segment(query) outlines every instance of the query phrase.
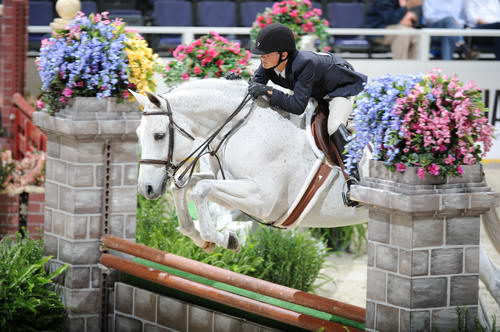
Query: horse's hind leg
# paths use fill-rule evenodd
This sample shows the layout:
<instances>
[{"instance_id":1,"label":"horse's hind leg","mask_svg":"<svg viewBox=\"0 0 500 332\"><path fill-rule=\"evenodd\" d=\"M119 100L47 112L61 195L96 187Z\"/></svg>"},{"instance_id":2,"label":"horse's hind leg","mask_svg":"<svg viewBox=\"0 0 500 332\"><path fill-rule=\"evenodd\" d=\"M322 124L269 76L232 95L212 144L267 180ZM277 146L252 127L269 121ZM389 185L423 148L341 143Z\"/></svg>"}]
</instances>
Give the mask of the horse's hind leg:
<instances>
[{"instance_id":1,"label":"horse's hind leg","mask_svg":"<svg viewBox=\"0 0 500 332\"><path fill-rule=\"evenodd\" d=\"M261 195L257 185L253 181L247 180L202 180L194 185L191 193L191 197L197 206L199 217L199 223L201 236L205 241L212 242L227 249L238 250L240 245L239 241L234 232L228 231L217 231L216 222L211 217L208 210L208 201L214 202L222 206L232 209L236 209L252 211L251 207L263 208L263 200L260 199Z\"/></svg>"}]
</instances>

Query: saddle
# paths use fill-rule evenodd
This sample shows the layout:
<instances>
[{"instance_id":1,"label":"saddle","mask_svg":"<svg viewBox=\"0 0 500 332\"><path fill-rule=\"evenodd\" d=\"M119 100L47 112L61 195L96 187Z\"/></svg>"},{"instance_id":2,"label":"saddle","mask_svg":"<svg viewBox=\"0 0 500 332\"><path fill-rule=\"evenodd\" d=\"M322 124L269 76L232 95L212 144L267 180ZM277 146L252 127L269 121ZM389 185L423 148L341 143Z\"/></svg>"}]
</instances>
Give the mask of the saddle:
<instances>
[{"instance_id":1,"label":"saddle","mask_svg":"<svg viewBox=\"0 0 500 332\"><path fill-rule=\"evenodd\" d=\"M311 125L311 131L317 146L325 155L328 162L332 165L338 166L341 169L346 181L349 176L345 168L344 161L343 152L348 141L348 138L350 134L349 130L342 124L337 131L331 136L328 133L328 118L329 112L328 105L324 103L319 103L314 113Z\"/></svg>"}]
</instances>

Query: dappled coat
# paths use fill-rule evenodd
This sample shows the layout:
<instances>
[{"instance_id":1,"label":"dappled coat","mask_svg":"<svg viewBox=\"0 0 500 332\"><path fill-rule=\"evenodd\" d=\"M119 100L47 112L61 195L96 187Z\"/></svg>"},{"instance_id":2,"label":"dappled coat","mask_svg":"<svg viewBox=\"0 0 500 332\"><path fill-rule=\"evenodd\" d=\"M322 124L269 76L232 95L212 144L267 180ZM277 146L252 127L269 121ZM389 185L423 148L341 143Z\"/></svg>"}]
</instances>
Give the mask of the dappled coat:
<instances>
[{"instance_id":1,"label":"dappled coat","mask_svg":"<svg viewBox=\"0 0 500 332\"><path fill-rule=\"evenodd\" d=\"M308 51L297 51L289 57L285 70L286 78L281 77L277 75L274 69L265 69L260 65L256 72L254 80L259 83L267 84L269 80L278 85L294 91L294 95L288 95L278 90L274 89L270 101L271 106L276 106L285 111L296 114L302 114L306 108L309 98L313 97L319 102L326 99L328 100L334 97L346 97L356 95L362 91L367 80L367 76L357 72L353 68L347 61L336 55L329 53L319 53Z\"/></svg>"}]
</instances>

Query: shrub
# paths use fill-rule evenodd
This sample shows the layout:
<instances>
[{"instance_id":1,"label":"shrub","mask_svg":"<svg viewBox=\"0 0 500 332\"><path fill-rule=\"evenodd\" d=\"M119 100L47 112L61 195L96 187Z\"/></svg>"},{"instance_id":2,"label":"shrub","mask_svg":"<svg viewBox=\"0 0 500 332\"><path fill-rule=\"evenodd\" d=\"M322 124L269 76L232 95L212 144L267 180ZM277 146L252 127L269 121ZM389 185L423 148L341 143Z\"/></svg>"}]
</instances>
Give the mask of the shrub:
<instances>
[{"instance_id":1,"label":"shrub","mask_svg":"<svg viewBox=\"0 0 500 332\"><path fill-rule=\"evenodd\" d=\"M311 34L316 35L319 40L321 50L325 51L329 51L331 47L327 46L329 33L325 30L330 26L328 20L321 18L322 10L317 8L313 8L311 1L307 0L283 0L285 1L275 2L272 8L267 8L264 12L257 15L256 20L253 24L250 34L254 41L262 28L273 23L280 23L290 28L293 32L297 43L299 43L302 36Z\"/></svg>"},{"instance_id":2,"label":"shrub","mask_svg":"<svg viewBox=\"0 0 500 332\"><path fill-rule=\"evenodd\" d=\"M437 69L426 75L413 76L407 75L385 76L375 80L357 98L354 119L355 132L352 140L348 145L347 167L351 168L360 160L364 147L369 143L373 144L375 159L383 161L390 170L404 172L408 166L418 167L417 173L420 178L424 178L425 174L458 176L463 173L462 165L474 165L491 149L493 128L484 115L485 107L482 101L481 92L472 82L464 84L455 77L444 75Z\"/></svg>"},{"instance_id":3,"label":"shrub","mask_svg":"<svg viewBox=\"0 0 500 332\"><path fill-rule=\"evenodd\" d=\"M313 235L322 239L326 242L328 248L334 251L344 251L353 253L358 255L365 251L366 243L366 235L367 231L366 224L359 224L356 225L332 228L316 228L311 231Z\"/></svg>"},{"instance_id":4,"label":"shrub","mask_svg":"<svg viewBox=\"0 0 500 332\"><path fill-rule=\"evenodd\" d=\"M63 272L67 266L62 266L49 275L44 268L51 257L43 257L43 241L23 238L18 233L16 238L4 237L0 242L0 330L9 332L62 331L62 327L65 317L64 307L59 297L52 289L52 280Z\"/></svg>"},{"instance_id":5,"label":"shrub","mask_svg":"<svg viewBox=\"0 0 500 332\"><path fill-rule=\"evenodd\" d=\"M24 192L27 186L43 186L45 174L45 164L46 152L27 152L25 156L22 160L13 160L11 150L6 150L0 153L0 192L5 191L11 196Z\"/></svg>"},{"instance_id":6,"label":"shrub","mask_svg":"<svg viewBox=\"0 0 500 332\"><path fill-rule=\"evenodd\" d=\"M155 91L154 72L160 68L157 62L157 57L138 33L126 29L125 24L120 19L110 20L106 11L100 14L90 14L87 18L81 11L70 23L67 29L59 30L50 38L43 40L37 64L42 84L42 93L40 98L37 102L37 108L46 110L52 114L66 105L70 99L78 96L103 98L108 97L115 97L120 101L130 97L128 89L138 90L139 94L145 91Z\"/></svg>"},{"instance_id":7,"label":"shrub","mask_svg":"<svg viewBox=\"0 0 500 332\"><path fill-rule=\"evenodd\" d=\"M179 45L173 53L175 59L169 62L165 68L164 77L166 85L178 83L183 80L187 80L191 77L206 78L215 78L224 76L228 72L233 72L245 78L249 78L252 74L248 68L249 60L251 56L250 52L241 48L239 43L230 41L214 32L210 32L210 34L201 37L192 42L190 45Z\"/></svg>"},{"instance_id":8,"label":"shrub","mask_svg":"<svg viewBox=\"0 0 500 332\"><path fill-rule=\"evenodd\" d=\"M312 283L316 280L327 253L324 244L320 241L312 238L308 232L289 231L272 229L267 227L260 227L259 230L249 235L246 242L242 247L239 253L219 247L212 253L207 253L195 245L189 238L182 235L176 230L178 223L175 211L165 198L154 201L149 201L138 195L138 204L136 236L136 241L151 247L247 275L305 291L312 291Z\"/></svg>"}]
</instances>

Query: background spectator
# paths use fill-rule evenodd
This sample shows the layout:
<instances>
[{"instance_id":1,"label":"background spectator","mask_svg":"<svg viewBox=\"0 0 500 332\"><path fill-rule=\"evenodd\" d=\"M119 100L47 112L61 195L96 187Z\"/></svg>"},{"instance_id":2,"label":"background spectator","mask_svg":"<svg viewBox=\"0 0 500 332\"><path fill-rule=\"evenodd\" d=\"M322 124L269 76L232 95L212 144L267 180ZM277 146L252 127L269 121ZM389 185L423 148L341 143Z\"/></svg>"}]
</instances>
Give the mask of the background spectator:
<instances>
[{"instance_id":1,"label":"background spectator","mask_svg":"<svg viewBox=\"0 0 500 332\"><path fill-rule=\"evenodd\" d=\"M500 29L500 0L467 0L465 6L465 10L468 26L478 29ZM497 60L500 60L500 38L488 37L478 37L473 39L473 44L484 45L493 45L493 50Z\"/></svg>"},{"instance_id":2,"label":"background spectator","mask_svg":"<svg viewBox=\"0 0 500 332\"><path fill-rule=\"evenodd\" d=\"M432 28L437 28L460 29L464 28L465 22L464 0L425 0L423 6L423 22L425 27ZM434 37L433 40L441 40L441 51L443 60L452 60L455 50L463 57L467 59L474 59L478 57L479 53L470 49L465 43L463 37L459 36L447 36L443 37Z\"/></svg>"},{"instance_id":3,"label":"background spectator","mask_svg":"<svg viewBox=\"0 0 500 332\"><path fill-rule=\"evenodd\" d=\"M414 25L418 24L419 17L416 12L409 9L417 7L422 4L420 0L374 0L367 14L365 22L365 27L370 28L403 29L413 29ZM391 46L392 55L394 59L416 59L418 54L418 49L419 37L416 35L387 35L381 38L374 38L373 42Z\"/></svg>"}]
</instances>

